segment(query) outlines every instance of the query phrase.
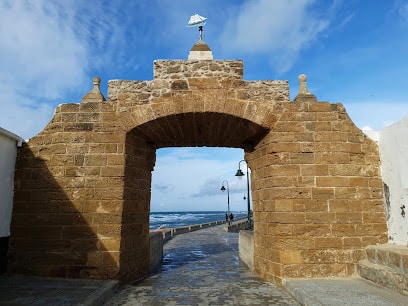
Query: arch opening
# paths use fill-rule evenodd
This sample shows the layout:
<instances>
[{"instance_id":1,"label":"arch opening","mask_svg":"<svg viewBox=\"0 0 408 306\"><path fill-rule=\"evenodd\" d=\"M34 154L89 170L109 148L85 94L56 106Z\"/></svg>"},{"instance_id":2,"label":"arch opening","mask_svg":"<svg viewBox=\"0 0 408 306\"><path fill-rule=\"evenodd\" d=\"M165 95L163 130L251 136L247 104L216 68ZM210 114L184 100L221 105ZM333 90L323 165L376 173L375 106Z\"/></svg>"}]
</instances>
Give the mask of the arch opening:
<instances>
[{"instance_id":1,"label":"arch opening","mask_svg":"<svg viewBox=\"0 0 408 306\"><path fill-rule=\"evenodd\" d=\"M247 120L228 115L216 113L187 113L156 119L136 127L126 134L125 152L124 199L122 217L122 233L120 273L122 279L132 279L141 277L149 273L149 237L150 225L149 218L151 209L152 187L152 175L156 162L157 149L168 147L217 147L238 148L248 150L253 150L253 146L260 141L262 135L267 134L267 129ZM229 166L230 176L234 176L239 161L244 158L234 160L235 166ZM221 186L217 186L213 192L217 192ZM217 185L222 183L221 177ZM225 207L219 209L225 210Z\"/></svg>"}]
</instances>

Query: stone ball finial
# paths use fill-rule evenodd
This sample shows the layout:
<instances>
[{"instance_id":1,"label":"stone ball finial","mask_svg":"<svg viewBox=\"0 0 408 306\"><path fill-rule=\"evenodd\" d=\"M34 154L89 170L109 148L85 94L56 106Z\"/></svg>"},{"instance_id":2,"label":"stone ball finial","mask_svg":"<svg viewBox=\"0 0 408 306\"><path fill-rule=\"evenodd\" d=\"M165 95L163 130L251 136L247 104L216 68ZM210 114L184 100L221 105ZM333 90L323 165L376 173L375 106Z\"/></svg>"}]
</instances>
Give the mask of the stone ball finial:
<instances>
[{"instance_id":1,"label":"stone ball finial","mask_svg":"<svg viewBox=\"0 0 408 306\"><path fill-rule=\"evenodd\" d=\"M306 80L307 82L307 77L305 74L301 74L298 76L299 84L299 90L298 94L294 100L296 102L303 102L301 101L310 102L317 102L317 100L315 96L311 93L309 91L307 87Z\"/></svg>"},{"instance_id":2,"label":"stone ball finial","mask_svg":"<svg viewBox=\"0 0 408 306\"><path fill-rule=\"evenodd\" d=\"M305 94L309 93L306 83L307 77L305 74L301 74L298 76L299 84L299 94Z\"/></svg>"},{"instance_id":3,"label":"stone ball finial","mask_svg":"<svg viewBox=\"0 0 408 306\"><path fill-rule=\"evenodd\" d=\"M100 90L100 88L101 78L96 76L96 77L93 78L93 89L85 95L84 95L82 99L82 103L91 102L99 102L106 101L105 97L103 95Z\"/></svg>"},{"instance_id":4,"label":"stone ball finial","mask_svg":"<svg viewBox=\"0 0 408 306\"><path fill-rule=\"evenodd\" d=\"M99 87L101 82L101 78L97 76L96 75L93 79L94 89L96 85L97 86Z\"/></svg>"}]
</instances>

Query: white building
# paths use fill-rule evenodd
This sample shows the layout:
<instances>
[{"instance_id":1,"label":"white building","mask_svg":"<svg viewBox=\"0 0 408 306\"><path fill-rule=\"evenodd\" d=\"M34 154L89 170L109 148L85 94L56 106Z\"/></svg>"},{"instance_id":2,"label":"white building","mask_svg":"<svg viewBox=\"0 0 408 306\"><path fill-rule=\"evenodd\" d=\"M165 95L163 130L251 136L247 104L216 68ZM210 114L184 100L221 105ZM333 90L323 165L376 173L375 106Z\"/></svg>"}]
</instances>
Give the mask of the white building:
<instances>
[{"instance_id":1,"label":"white building","mask_svg":"<svg viewBox=\"0 0 408 306\"><path fill-rule=\"evenodd\" d=\"M8 244L10 233L10 227L13 201L14 179L15 165L18 147L21 147L24 140L20 137L0 127L0 274L6 272L7 264L7 256Z\"/></svg>"}]
</instances>

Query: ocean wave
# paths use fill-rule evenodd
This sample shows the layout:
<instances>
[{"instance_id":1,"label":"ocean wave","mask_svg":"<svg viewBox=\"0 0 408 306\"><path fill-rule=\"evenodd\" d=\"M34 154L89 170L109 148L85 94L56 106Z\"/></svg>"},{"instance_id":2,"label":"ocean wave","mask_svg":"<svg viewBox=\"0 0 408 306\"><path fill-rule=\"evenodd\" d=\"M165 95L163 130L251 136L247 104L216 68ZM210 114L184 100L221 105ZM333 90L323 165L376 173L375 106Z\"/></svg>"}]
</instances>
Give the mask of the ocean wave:
<instances>
[{"instance_id":1,"label":"ocean wave","mask_svg":"<svg viewBox=\"0 0 408 306\"><path fill-rule=\"evenodd\" d=\"M206 212L201 211L197 212L154 212L150 213L150 229L167 228L172 228L192 225L212 222L216 221L225 220L225 212L219 211L210 211ZM236 217L245 216L247 213L237 212L232 212Z\"/></svg>"}]
</instances>

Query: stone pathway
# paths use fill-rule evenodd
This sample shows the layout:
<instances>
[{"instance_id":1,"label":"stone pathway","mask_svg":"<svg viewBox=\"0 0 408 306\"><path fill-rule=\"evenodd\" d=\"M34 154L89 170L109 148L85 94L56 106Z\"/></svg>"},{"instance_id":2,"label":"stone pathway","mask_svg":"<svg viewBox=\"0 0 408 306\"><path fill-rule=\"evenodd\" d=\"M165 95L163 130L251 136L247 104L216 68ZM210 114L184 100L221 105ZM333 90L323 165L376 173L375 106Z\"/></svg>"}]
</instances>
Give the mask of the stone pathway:
<instances>
[{"instance_id":1,"label":"stone pathway","mask_svg":"<svg viewBox=\"0 0 408 306\"><path fill-rule=\"evenodd\" d=\"M136 284L125 286L104 305L237 305L299 305L297 301L284 290L270 283L265 282L256 277L244 266L240 266L238 255L238 234L224 232L222 225L176 236L164 245L164 257L162 271Z\"/></svg>"}]
</instances>

